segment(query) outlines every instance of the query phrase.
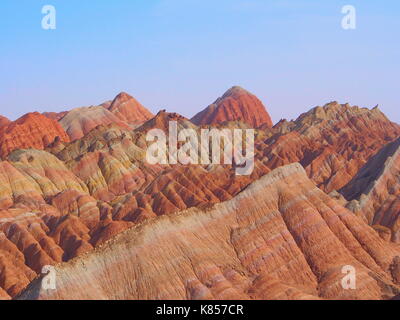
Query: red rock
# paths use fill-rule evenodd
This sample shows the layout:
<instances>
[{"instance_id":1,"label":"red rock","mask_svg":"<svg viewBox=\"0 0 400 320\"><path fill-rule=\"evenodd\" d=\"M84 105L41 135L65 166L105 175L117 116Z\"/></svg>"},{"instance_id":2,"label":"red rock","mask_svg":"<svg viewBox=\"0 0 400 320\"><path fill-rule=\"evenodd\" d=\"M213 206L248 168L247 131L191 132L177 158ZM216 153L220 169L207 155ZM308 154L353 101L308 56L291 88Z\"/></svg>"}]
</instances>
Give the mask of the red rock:
<instances>
[{"instance_id":1,"label":"red rock","mask_svg":"<svg viewBox=\"0 0 400 320\"><path fill-rule=\"evenodd\" d=\"M348 207L365 218L369 224L373 225L381 235L383 232L383 228L389 231L389 235L384 235L390 240L400 243L400 138L395 141L384 146L376 155L372 157L350 182L340 191L346 198L349 202Z\"/></svg>"},{"instance_id":2,"label":"red rock","mask_svg":"<svg viewBox=\"0 0 400 320\"><path fill-rule=\"evenodd\" d=\"M348 105L342 105L334 102L321 107L317 107L302 115L296 120L288 123L284 121L276 125L272 130L268 130L269 138L257 145L260 160L271 169L290 163L300 162L306 170L310 178L322 189L328 193L343 187L351 180L368 160L372 156L384 145L400 136L400 126L388 120L384 114L377 108L370 110L366 108L352 107Z\"/></svg>"},{"instance_id":3,"label":"red rock","mask_svg":"<svg viewBox=\"0 0 400 320\"><path fill-rule=\"evenodd\" d=\"M127 128L129 128L128 124L122 121L115 115L106 109L100 106L94 107L85 107L74 109L68 112L60 121L60 123L70 137L71 141L74 141L84 136L88 133L93 129L100 125L107 125L105 124L115 123Z\"/></svg>"},{"instance_id":4,"label":"red rock","mask_svg":"<svg viewBox=\"0 0 400 320\"><path fill-rule=\"evenodd\" d=\"M262 125L266 126L269 128L273 126L272 121L263 104L256 96L241 88L236 86L227 91L222 97L218 99L212 104L192 118L191 121L197 125L208 125L222 123L226 121L242 121L250 125L251 127L256 128Z\"/></svg>"},{"instance_id":5,"label":"red rock","mask_svg":"<svg viewBox=\"0 0 400 320\"><path fill-rule=\"evenodd\" d=\"M375 173L369 181L378 181L379 191L372 198L372 222L373 227L342 206L348 203L337 191L347 184L382 146L400 136L399 126L391 122L377 109L372 110L333 103L312 110L302 115L295 121L280 121L274 128L263 123L256 132L256 167L250 176L236 176L233 166L149 165L145 160L147 144L145 136L149 129L158 128L168 131L169 121L177 121L179 128L201 129L185 118L175 113L161 112L135 129L110 111L111 102L96 107L71 110L61 121L76 140L69 142L58 139L46 146L46 151L32 150L16 150L0 163L0 240L0 297L15 297L27 286L46 264L56 265L63 261L59 297L117 298L264 299L317 299L321 298L360 299L386 299L394 296L398 289L400 269L398 245L389 242L388 234L396 234L397 165L386 165L390 158L387 151L378 164L372 167L386 172L381 180ZM340 286L341 268L345 263L354 264L359 275L357 291L344 292ZM249 128L249 124L235 120L212 125L218 128ZM126 278L131 283L141 283L136 279L145 279L146 287L120 287ZM69 271L83 263L89 267L77 276L70 276ZM300 161L311 182L298 164L285 166ZM103 289L95 292L92 285ZM38 298L48 298L40 293Z\"/></svg>"},{"instance_id":6,"label":"red rock","mask_svg":"<svg viewBox=\"0 0 400 320\"><path fill-rule=\"evenodd\" d=\"M63 141L69 141L69 138L61 126L55 121L47 118L36 112L34 113L29 113L20 118L19 119L4 126L0 127L0 158L5 158L12 150L32 148L37 149L43 149L54 141L57 137Z\"/></svg>"},{"instance_id":7,"label":"red rock","mask_svg":"<svg viewBox=\"0 0 400 320\"><path fill-rule=\"evenodd\" d=\"M104 106L121 120L133 125L139 125L150 119L155 116L149 111L134 98L126 93L122 92L117 95L110 105L104 104Z\"/></svg>"},{"instance_id":8,"label":"red rock","mask_svg":"<svg viewBox=\"0 0 400 320\"><path fill-rule=\"evenodd\" d=\"M35 281L19 298L23 299L232 299L384 299L393 297L398 291L400 283L393 280L392 274L396 274L397 262L400 248L392 246L380 238L374 230L315 186L308 178L303 168L298 163L275 170L254 183L233 199L204 210L194 208L175 215L163 216L128 230L105 243L99 248L76 260L57 267L57 290L42 290L40 279ZM355 290L346 290L342 285L343 274L342 269L346 266L353 266L356 271L357 281Z\"/></svg>"},{"instance_id":9,"label":"red rock","mask_svg":"<svg viewBox=\"0 0 400 320\"><path fill-rule=\"evenodd\" d=\"M1 116L0 117L0 127L2 127L9 124L11 122L8 118Z\"/></svg>"},{"instance_id":10,"label":"red rock","mask_svg":"<svg viewBox=\"0 0 400 320\"><path fill-rule=\"evenodd\" d=\"M62 111L64 112L47 112L41 113L45 116L50 119L57 121L61 120L68 112L66 111Z\"/></svg>"}]
</instances>

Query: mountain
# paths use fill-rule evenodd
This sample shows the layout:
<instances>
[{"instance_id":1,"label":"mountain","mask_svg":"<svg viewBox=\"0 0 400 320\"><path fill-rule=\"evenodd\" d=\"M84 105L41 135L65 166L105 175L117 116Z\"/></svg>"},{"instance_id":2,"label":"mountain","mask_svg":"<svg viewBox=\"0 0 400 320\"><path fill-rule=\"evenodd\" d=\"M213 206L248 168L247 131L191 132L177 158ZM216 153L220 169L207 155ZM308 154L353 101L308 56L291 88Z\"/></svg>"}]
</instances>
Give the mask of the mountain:
<instances>
[{"instance_id":1,"label":"mountain","mask_svg":"<svg viewBox=\"0 0 400 320\"><path fill-rule=\"evenodd\" d=\"M265 140L256 144L259 159L267 166L272 169L295 162L301 163L306 170L310 178L323 190L328 193L343 188L381 147L394 140L400 136L400 126L390 121L378 108L371 109L332 102L320 107L315 107L294 121L281 121L270 130Z\"/></svg>"},{"instance_id":2,"label":"mountain","mask_svg":"<svg viewBox=\"0 0 400 320\"><path fill-rule=\"evenodd\" d=\"M32 113L29 113L15 121L11 122L0 127L0 158L5 158L12 150L32 148L37 149L43 149L50 144L57 138L63 141L69 142L69 137L63 129L57 122L46 117L36 112Z\"/></svg>"},{"instance_id":3,"label":"mountain","mask_svg":"<svg viewBox=\"0 0 400 320\"><path fill-rule=\"evenodd\" d=\"M126 93L122 92L117 95L110 105L104 103L104 106L121 120L126 122L130 124L136 125L141 124L155 116L149 111L134 98Z\"/></svg>"},{"instance_id":4,"label":"mountain","mask_svg":"<svg viewBox=\"0 0 400 320\"><path fill-rule=\"evenodd\" d=\"M255 159L253 172L248 176L237 176L235 165L187 165L177 164L151 165L145 160L149 142L145 140L149 130L158 128L168 132L170 121L176 121L179 129L191 129L198 133L205 128L255 128L241 119L198 126L179 114L162 111L143 123L129 123L127 118L122 119L124 107L111 109L114 102L110 101L99 106L74 109L63 115L47 115L60 123L35 112L20 121L21 128L6 120L0 128L0 137L11 130L14 134L8 141L19 142L21 134L31 144L13 145L0 164L0 298L64 298L163 298L320 299L387 299L399 294L400 264L398 241L399 219L398 157L400 126L392 122L377 108L370 109L333 102L313 108L293 121L282 120L272 127L264 123L255 130ZM55 292L42 293L38 288L42 266L56 265L62 286ZM355 266L357 274L357 290L343 291L339 283L344 265ZM54 126L62 131L44 139ZM121 287L122 279L129 282L129 286ZM86 290L78 290L81 283Z\"/></svg>"},{"instance_id":5,"label":"mountain","mask_svg":"<svg viewBox=\"0 0 400 320\"><path fill-rule=\"evenodd\" d=\"M47 112L41 113L48 118L58 121L62 119L68 112L69 111L65 111L61 112Z\"/></svg>"},{"instance_id":6,"label":"mountain","mask_svg":"<svg viewBox=\"0 0 400 320\"><path fill-rule=\"evenodd\" d=\"M11 122L8 118L1 116L0 117L0 129L3 125L4 126L10 123Z\"/></svg>"},{"instance_id":7,"label":"mountain","mask_svg":"<svg viewBox=\"0 0 400 320\"><path fill-rule=\"evenodd\" d=\"M383 147L376 155L372 157L350 182L343 188L340 191L349 202L348 207L366 219L368 223L375 226L382 235L385 231L384 227L389 228L388 233L388 239L394 242L400 243L400 138Z\"/></svg>"},{"instance_id":8,"label":"mountain","mask_svg":"<svg viewBox=\"0 0 400 320\"><path fill-rule=\"evenodd\" d=\"M400 279L393 279L392 270L400 270L400 264L396 256L400 255L400 250L386 243L369 227L361 220L321 191L310 181L301 165L294 164L276 169L251 185L234 199L203 209L192 208L175 215L165 216L128 230L106 243L97 250L57 267L57 290L42 290L40 278L34 281L19 298L24 299L235 299L373 299L391 298L400 292ZM353 266L357 275L357 285L355 290L346 290L342 285L344 266Z\"/></svg>"},{"instance_id":9,"label":"mountain","mask_svg":"<svg viewBox=\"0 0 400 320\"><path fill-rule=\"evenodd\" d=\"M55 119L57 119L68 134L72 141L74 141L84 136L99 125L105 125L113 123L126 128L137 127L154 116L135 99L126 93L122 92L117 95L113 101L108 101L98 106L82 107L74 109L68 112L56 113L46 113L46 116Z\"/></svg>"},{"instance_id":10,"label":"mountain","mask_svg":"<svg viewBox=\"0 0 400 320\"><path fill-rule=\"evenodd\" d=\"M72 141L74 141L84 136L97 126L102 125L113 123L119 124L128 128L129 126L119 118L111 112L101 106L92 106L90 107L83 107L74 109L68 112L60 121L61 126L63 127Z\"/></svg>"},{"instance_id":11,"label":"mountain","mask_svg":"<svg viewBox=\"0 0 400 320\"><path fill-rule=\"evenodd\" d=\"M230 89L222 96L204 110L194 116L191 121L197 125L209 125L221 123L228 121L242 121L254 128L264 125L268 127L272 127L272 121L262 102L254 95L242 88L237 86Z\"/></svg>"}]
</instances>

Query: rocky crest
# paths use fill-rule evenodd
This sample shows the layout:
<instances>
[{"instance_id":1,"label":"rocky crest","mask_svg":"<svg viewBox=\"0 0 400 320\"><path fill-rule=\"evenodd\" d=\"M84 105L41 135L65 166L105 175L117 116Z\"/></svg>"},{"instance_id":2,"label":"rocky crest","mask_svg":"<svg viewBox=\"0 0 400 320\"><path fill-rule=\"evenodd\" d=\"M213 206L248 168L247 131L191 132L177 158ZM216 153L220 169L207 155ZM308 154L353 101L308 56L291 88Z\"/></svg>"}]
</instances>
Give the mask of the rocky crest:
<instances>
[{"instance_id":1,"label":"rocky crest","mask_svg":"<svg viewBox=\"0 0 400 320\"><path fill-rule=\"evenodd\" d=\"M272 121L263 104L257 97L240 87L236 86L228 90L223 96L219 98L212 104L192 118L191 121L197 125L209 125L216 124L228 121L241 121L249 125L254 128L256 128L262 125L269 127L272 127Z\"/></svg>"},{"instance_id":2,"label":"rocky crest","mask_svg":"<svg viewBox=\"0 0 400 320\"><path fill-rule=\"evenodd\" d=\"M141 124L155 116L149 111L134 98L126 93L122 92L117 95L110 105L103 105L121 120L133 125L137 125Z\"/></svg>"}]
</instances>

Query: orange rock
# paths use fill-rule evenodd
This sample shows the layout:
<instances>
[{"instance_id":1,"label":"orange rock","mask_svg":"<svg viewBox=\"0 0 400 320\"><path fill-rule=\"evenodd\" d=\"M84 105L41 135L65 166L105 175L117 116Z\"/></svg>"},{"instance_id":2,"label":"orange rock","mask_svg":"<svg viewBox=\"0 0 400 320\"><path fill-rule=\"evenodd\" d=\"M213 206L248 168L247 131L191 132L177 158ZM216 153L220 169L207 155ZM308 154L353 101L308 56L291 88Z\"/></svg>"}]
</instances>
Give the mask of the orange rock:
<instances>
[{"instance_id":1,"label":"orange rock","mask_svg":"<svg viewBox=\"0 0 400 320\"><path fill-rule=\"evenodd\" d=\"M50 119L57 121L61 120L68 112L66 111L62 111L64 112L47 112L41 113L45 116Z\"/></svg>"},{"instance_id":2,"label":"orange rock","mask_svg":"<svg viewBox=\"0 0 400 320\"><path fill-rule=\"evenodd\" d=\"M155 116L149 111L134 98L126 93L122 92L117 95L110 105L105 105L106 108L114 114L121 120L133 125L137 125L141 124Z\"/></svg>"},{"instance_id":3,"label":"orange rock","mask_svg":"<svg viewBox=\"0 0 400 320\"><path fill-rule=\"evenodd\" d=\"M69 142L68 136L62 128L57 122L46 117L36 112L34 113L29 113L15 121L1 127L0 128L0 158L5 158L12 150L32 148L37 149L43 149L53 142L57 137L63 141Z\"/></svg>"},{"instance_id":4,"label":"orange rock","mask_svg":"<svg viewBox=\"0 0 400 320\"><path fill-rule=\"evenodd\" d=\"M365 165L349 183L340 191L346 198L349 202L348 207L357 213L362 214L371 225L380 225L379 231L382 235L382 227L388 227L393 233L385 236L393 241L400 243L400 138L395 141L386 145L374 156Z\"/></svg>"},{"instance_id":5,"label":"orange rock","mask_svg":"<svg viewBox=\"0 0 400 320\"><path fill-rule=\"evenodd\" d=\"M116 123L124 127L129 128L128 124L127 124L122 121L115 115L106 109L101 106L94 106L88 107L77 108L70 111L60 120L60 125L65 129L72 142L84 136L88 133L93 129L100 125L104 125L112 123Z\"/></svg>"},{"instance_id":6,"label":"orange rock","mask_svg":"<svg viewBox=\"0 0 400 320\"><path fill-rule=\"evenodd\" d=\"M256 128L262 125L266 126L269 128L273 126L272 121L263 104L257 97L240 87L236 86L228 90L222 97L218 99L212 104L192 118L191 121L197 125L208 125L222 123L226 121L242 121L250 125L251 127Z\"/></svg>"},{"instance_id":7,"label":"orange rock","mask_svg":"<svg viewBox=\"0 0 400 320\"><path fill-rule=\"evenodd\" d=\"M399 284L394 282L392 275L396 273L400 249L392 246L380 238L374 230L315 186L308 178L303 168L297 163L274 170L254 183L233 199L204 210L193 208L174 215L163 216L122 233L81 258L57 267L57 290L41 290L41 279L36 280L19 298L24 299L317 299L384 299L393 297L400 289ZM342 285L344 266L353 266L357 276L356 289L347 291Z\"/></svg>"},{"instance_id":8,"label":"orange rock","mask_svg":"<svg viewBox=\"0 0 400 320\"><path fill-rule=\"evenodd\" d=\"M11 121L5 117L1 116L0 117L0 127L2 127L9 124Z\"/></svg>"}]
</instances>

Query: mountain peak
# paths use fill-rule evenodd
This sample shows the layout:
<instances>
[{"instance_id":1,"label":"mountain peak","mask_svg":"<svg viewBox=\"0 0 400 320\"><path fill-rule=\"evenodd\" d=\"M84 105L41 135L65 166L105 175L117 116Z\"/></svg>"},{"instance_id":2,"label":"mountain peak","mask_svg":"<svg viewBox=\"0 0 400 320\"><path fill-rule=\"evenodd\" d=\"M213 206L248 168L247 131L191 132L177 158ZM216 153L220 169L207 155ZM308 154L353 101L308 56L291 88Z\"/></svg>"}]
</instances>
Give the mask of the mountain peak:
<instances>
[{"instance_id":1,"label":"mountain peak","mask_svg":"<svg viewBox=\"0 0 400 320\"><path fill-rule=\"evenodd\" d=\"M208 125L222 123L228 121L242 121L255 128L263 125L268 127L272 127L272 121L264 105L256 96L239 86L234 86L226 91L223 96L219 98L212 104L192 118L192 122L198 125Z\"/></svg>"},{"instance_id":2,"label":"mountain peak","mask_svg":"<svg viewBox=\"0 0 400 320\"><path fill-rule=\"evenodd\" d=\"M112 105L118 103L122 103L135 98L132 97L132 96L127 93L123 91L122 91L115 97L111 104Z\"/></svg>"},{"instance_id":3,"label":"mountain peak","mask_svg":"<svg viewBox=\"0 0 400 320\"><path fill-rule=\"evenodd\" d=\"M3 116L0 115L0 127L2 127L10 123L11 121L7 118Z\"/></svg>"},{"instance_id":4,"label":"mountain peak","mask_svg":"<svg viewBox=\"0 0 400 320\"><path fill-rule=\"evenodd\" d=\"M120 92L114 99L110 105L104 106L121 120L127 122L127 123L136 125L141 124L155 116L148 110L139 102L133 97L125 92Z\"/></svg>"}]
</instances>

